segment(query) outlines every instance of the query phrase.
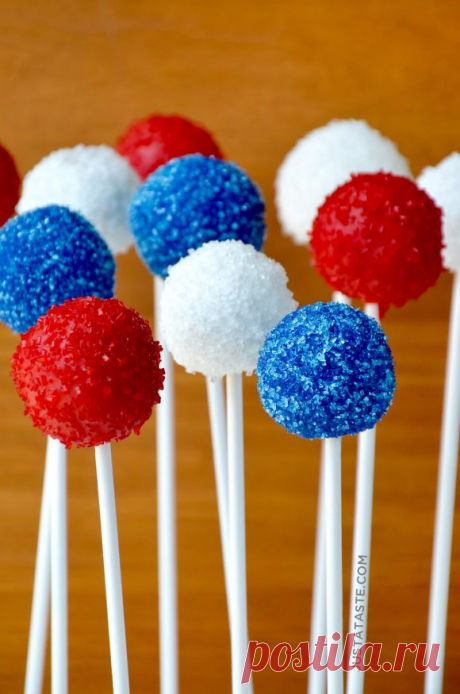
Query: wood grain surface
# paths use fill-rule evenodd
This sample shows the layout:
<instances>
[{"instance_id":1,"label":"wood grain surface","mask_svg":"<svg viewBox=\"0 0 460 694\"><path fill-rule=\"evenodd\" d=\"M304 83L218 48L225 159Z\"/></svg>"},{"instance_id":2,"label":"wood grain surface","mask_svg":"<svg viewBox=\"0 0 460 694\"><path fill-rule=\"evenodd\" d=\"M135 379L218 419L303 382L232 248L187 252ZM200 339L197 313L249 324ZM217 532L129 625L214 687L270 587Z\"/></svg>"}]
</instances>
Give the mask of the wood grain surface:
<instances>
[{"instance_id":1,"label":"wood grain surface","mask_svg":"<svg viewBox=\"0 0 460 694\"><path fill-rule=\"evenodd\" d=\"M112 143L131 119L156 111L184 113L208 125L215 133L229 158L241 164L262 187L267 197L269 233L267 252L284 264L299 302L328 299L330 290L311 268L308 253L281 236L273 206L273 177L284 154L304 132L335 117L362 117L397 141L416 172L460 147L460 6L456 0L332 0L239 0L211 1L43 0L4 0L1 4L0 83L3 96L0 118L0 138L16 156L22 174L52 149L79 143ZM395 404L378 433L369 638L384 643L383 655L392 658L398 641L419 642L425 639L438 448L451 278L445 275L434 290L402 310L390 310L385 322L397 363L398 387ZM245 379L245 407L249 612L251 636L272 645L285 640L294 645L308 638L318 474L318 447L289 436L263 413L252 377ZM178 503L181 691L185 694L230 691L229 642L203 378L177 371ZM44 455L44 440L25 418L9 377L9 360L17 340L4 328L0 328L0 693L13 694L22 691ZM158 691L154 422L138 436L116 446L114 456L132 691L137 694ZM95 472L90 451L75 451L70 458L70 691L102 694L111 690L109 656ZM460 537L454 538L445 692L454 694L460 688ZM151 318L151 279L133 251L119 260L119 297ZM345 615L348 599L356 441L344 443L343 503ZM366 689L370 694L422 692L423 683L409 654L402 674L369 674ZM255 677L256 693L305 692L306 676L289 670L279 675L267 670Z\"/></svg>"}]
</instances>

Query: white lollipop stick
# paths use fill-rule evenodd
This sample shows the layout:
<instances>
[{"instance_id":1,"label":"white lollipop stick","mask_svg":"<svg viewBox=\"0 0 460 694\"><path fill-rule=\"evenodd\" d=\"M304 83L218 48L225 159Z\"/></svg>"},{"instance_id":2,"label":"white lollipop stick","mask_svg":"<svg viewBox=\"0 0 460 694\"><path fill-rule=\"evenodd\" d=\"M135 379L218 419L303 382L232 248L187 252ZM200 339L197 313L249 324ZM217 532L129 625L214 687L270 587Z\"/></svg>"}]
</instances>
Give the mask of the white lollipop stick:
<instances>
[{"instance_id":1,"label":"white lollipop stick","mask_svg":"<svg viewBox=\"0 0 460 694\"><path fill-rule=\"evenodd\" d=\"M313 586L312 595L311 618L310 647L312 652L317 641L318 637L326 634L327 621L326 616L326 588L325 584L326 576L325 517L325 473L324 469L325 461L325 439L321 443L321 456L319 481L318 504L316 530ZM324 694L326 690L326 670L317 671L310 667L308 678L308 694ZM340 292L333 292L332 301L350 305L350 299ZM322 663L327 661L323 656Z\"/></svg>"},{"instance_id":2,"label":"white lollipop stick","mask_svg":"<svg viewBox=\"0 0 460 694\"><path fill-rule=\"evenodd\" d=\"M227 376L227 423L228 447L229 493L230 577L231 617L230 621L231 635L232 666L232 694L243 694L249 692L249 684L241 684L248 643L247 632L246 552L245 521L244 445L242 379L241 374L232 374Z\"/></svg>"},{"instance_id":3,"label":"white lollipop stick","mask_svg":"<svg viewBox=\"0 0 460 694\"><path fill-rule=\"evenodd\" d=\"M115 694L130 694L124 614L120 559L114 486L110 443L95 447L95 453L100 515L107 607L109 635L111 657L113 690Z\"/></svg>"},{"instance_id":4,"label":"white lollipop stick","mask_svg":"<svg viewBox=\"0 0 460 694\"><path fill-rule=\"evenodd\" d=\"M161 364L165 371L164 389L161 394L161 403L156 406L157 448L157 515L158 519L159 615L160 663L160 686L161 694L177 694L179 686L178 681L177 573L175 469L174 395L174 379L173 362L170 354L163 344L159 327L161 294L163 289L163 279L154 277L156 339L162 344Z\"/></svg>"},{"instance_id":5,"label":"white lollipop stick","mask_svg":"<svg viewBox=\"0 0 460 694\"><path fill-rule=\"evenodd\" d=\"M310 650L314 652L315 645L319 636L327 634L326 600L326 547L325 526L326 520L325 511L325 441L321 441L321 458L316 530L313 585L311 615ZM308 694L324 694L326 690L326 670L320 671L310 668L308 676ZM321 664L325 663L324 656Z\"/></svg>"},{"instance_id":6,"label":"white lollipop stick","mask_svg":"<svg viewBox=\"0 0 460 694\"><path fill-rule=\"evenodd\" d=\"M230 566L228 488L227 438L226 418L223 381L221 378L215 379L206 378L206 382L211 434L215 476L222 550L228 612L230 620L231 613L230 590Z\"/></svg>"},{"instance_id":7,"label":"white lollipop stick","mask_svg":"<svg viewBox=\"0 0 460 694\"><path fill-rule=\"evenodd\" d=\"M68 597L67 552L67 461L66 450L63 444L56 440L50 438L48 443L50 456L50 476L51 566L51 688L52 694L67 694L68 690Z\"/></svg>"},{"instance_id":8,"label":"white lollipop stick","mask_svg":"<svg viewBox=\"0 0 460 694\"><path fill-rule=\"evenodd\" d=\"M326 537L326 591L327 613L327 634L328 652L332 644L338 644L338 649L336 662L340 662L342 654L343 622L342 550L341 486L341 439L335 438L325 439L325 483ZM343 672L341 668L335 671L327 670L327 688L328 694L343 694ZM331 638L336 632L340 635L339 641Z\"/></svg>"},{"instance_id":9,"label":"white lollipop stick","mask_svg":"<svg viewBox=\"0 0 460 694\"><path fill-rule=\"evenodd\" d=\"M363 432L358 436L358 448L356 478L354 524L351 578L349 632L359 634L355 639L354 651L350 654L350 664L357 665L356 655L360 646L366 642L368 617L369 581L373 504L373 496L375 461L376 427L371 429ZM347 680L347 694L362 694L364 686L364 672L355 668L348 673ZM379 308L377 304L373 303L365 305L365 314L379 321Z\"/></svg>"},{"instance_id":10,"label":"white lollipop stick","mask_svg":"<svg viewBox=\"0 0 460 694\"><path fill-rule=\"evenodd\" d=\"M438 476L436 510L431 578L428 630L428 654L433 644L440 644L440 648L437 663L441 668L436 672L427 669L425 676L425 694L441 694L443 686L443 672L445 656L447 616L453 527L454 519L460 420L460 275L456 273L454 279L453 295L452 299L445 383L439 469Z\"/></svg>"},{"instance_id":11,"label":"white lollipop stick","mask_svg":"<svg viewBox=\"0 0 460 694\"><path fill-rule=\"evenodd\" d=\"M48 632L48 624L50 593L50 563L51 559L50 548L50 489L51 457L54 450L50 439L48 438L46 456L40 515L33 592L27 659L24 694L41 694L43 687L44 670Z\"/></svg>"},{"instance_id":12,"label":"white lollipop stick","mask_svg":"<svg viewBox=\"0 0 460 694\"><path fill-rule=\"evenodd\" d=\"M220 530L228 613L230 623L232 611L230 592L231 586L231 570L229 524L228 479L227 440L227 431L223 379L214 379L206 378L212 443L218 505ZM248 693L253 691L252 678L248 684ZM246 623L245 643L249 642Z\"/></svg>"}]
</instances>

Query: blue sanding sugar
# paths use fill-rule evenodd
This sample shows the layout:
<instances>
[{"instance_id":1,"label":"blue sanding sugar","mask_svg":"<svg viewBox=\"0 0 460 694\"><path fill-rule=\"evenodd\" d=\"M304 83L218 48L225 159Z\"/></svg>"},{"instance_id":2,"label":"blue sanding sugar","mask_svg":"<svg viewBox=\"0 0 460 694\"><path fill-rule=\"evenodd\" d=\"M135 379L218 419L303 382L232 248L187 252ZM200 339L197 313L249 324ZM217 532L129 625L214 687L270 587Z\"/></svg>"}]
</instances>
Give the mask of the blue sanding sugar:
<instances>
[{"instance_id":1,"label":"blue sanding sugar","mask_svg":"<svg viewBox=\"0 0 460 694\"><path fill-rule=\"evenodd\" d=\"M153 173L133 196L130 208L130 225L140 255L153 274L166 277L170 266L174 265L190 251L212 240L240 240L261 250L265 237L264 201L258 188L244 172L234 164L201 155L191 155L172 160Z\"/></svg>"},{"instance_id":2,"label":"blue sanding sugar","mask_svg":"<svg viewBox=\"0 0 460 694\"><path fill-rule=\"evenodd\" d=\"M64 207L52 205L22 214L10 220L0 230L0 320L15 332L24 333L54 305L59 305L69 299L92 295L102 298L113 297L115 277L115 261L106 243L90 223L79 214Z\"/></svg>"},{"instance_id":3,"label":"blue sanding sugar","mask_svg":"<svg viewBox=\"0 0 460 694\"><path fill-rule=\"evenodd\" d=\"M391 405L396 384L393 359L385 334L377 322L360 311L343 304L333 303L318 303L302 307L287 316L268 334L257 364L258 390L263 407L274 420L292 433L307 439L339 437L372 428L384 415Z\"/></svg>"}]
</instances>

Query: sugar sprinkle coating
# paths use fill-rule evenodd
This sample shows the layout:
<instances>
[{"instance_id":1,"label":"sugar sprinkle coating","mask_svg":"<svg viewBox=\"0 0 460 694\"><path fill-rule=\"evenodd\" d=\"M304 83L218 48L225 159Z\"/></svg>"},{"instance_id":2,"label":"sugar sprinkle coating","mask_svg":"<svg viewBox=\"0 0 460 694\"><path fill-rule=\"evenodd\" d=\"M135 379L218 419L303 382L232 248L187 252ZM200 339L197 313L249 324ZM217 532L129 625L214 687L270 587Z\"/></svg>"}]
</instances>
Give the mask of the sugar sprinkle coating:
<instances>
[{"instance_id":1,"label":"sugar sprinkle coating","mask_svg":"<svg viewBox=\"0 0 460 694\"><path fill-rule=\"evenodd\" d=\"M324 126L310 132L297 142L287 155L279 168L275 182L275 194L278 216L283 232L299 245L308 245L312 225L318 210L328 195L350 178L352 174L383 171L406 176L411 176L409 165L394 143L362 120L334 120Z\"/></svg>"},{"instance_id":2,"label":"sugar sprinkle coating","mask_svg":"<svg viewBox=\"0 0 460 694\"><path fill-rule=\"evenodd\" d=\"M265 237L265 206L261 193L249 177L238 166L210 157L191 155L172 160L149 177L134 196L130 209L130 221L138 252L154 275L167 276L169 267L174 265L192 249L196 249L209 241L235 239L253 245L258 251L262 248Z\"/></svg>"},{"instance_id":3,"label":"sugar sprinkle coating","mask_svg":"<svg viewBox=\"0 0 460 694\"><path fill-rule=\"evenodd\" d=\"M19 395L25 404L25 413L44 434L57 439L67 446L90 447L126 438L133 432L138 433L151 414L153 405L160 402L159 391L163 388L164 372L160 367L160 346L153 339L149 324L135 311L126 307L118 300L89 297L68 301L58 307L54 307L23 336L12 359L12 377Z\"/></svg>"},{"instance_id":4,"label":"sugar sprinkle coating","mask_svg":"<svg viewBox=\"0 0 460 694\"><path fill-rule=\"evenodd\" d=\"M61 206L49 206L16 216L0 229L0 320L15 332L24 333L44 314L52 307L72 298L93 295L103 298L113 297L115 278L115 262L109 248L91 224L79 214Z\"/></svg>"},{"instance_id":5,"label":"sugar sprinkle coating","mask_svg":"<svg viewBox=\"0 0 460 694\"><path fill-rule=\"evenodd\" d=\"M161 327L166 345L177 362L191 372L198 372L215 379L232 373L252 373L255 368L258 354L266 335L283 316L296 308L297 304L287 286L288 279L282 266L250 246L238 241L230 240L222 242L211 242L192 252L171 269L169 277L165 281L161 304Z\"/></svg>"},{"instance_id":6,"label":"sugar sprinkle coating","mask_svg":"<svg viewBox=\"0 0 460 694\"><path fill-rule=\"evenodd\" d=\"M71 148L67 148L54 151L40 161L24 178L22 195L16 209L20 213L52 204L64 205L82 214L91 222L107 243L114 254L124 253L129 249L133 242L128 223L128 209L131 198L140 183L139 177L127 161L113 149L105 145L87 146L81 144Z\"/></svg>"},{"instance_id":7,"label":"sugar sprinkle coating","mask_svg":"<svg viewBox=\"0 0 460 694\"><path fill-rule=\"evenodd\" d=\"M222 160L223 156L218 145L209 131L202 126L182 116L155 114L143 119L134 121L119 139L116 146L117 151L127 159L143 181L159 167L165 164L172 159L190 154L202 154L206 156L214 156Z\"/></svg>"},{"instance_id":8,"label":"sugar sprinkle coating","mask_svg":"<svg viewBox=\"0 0 460 694\"><path fill-rule=\"evenodd\" d=\"M460 153L454 152L433 167L429 166L422 171L417 180L418 185L429 195L442 210L443 215L442 226L444 246L442 254L445 268L456 273L460 268Z\"/></svg>"},{"instance_id":9,"label":"sugar sprinkle coating","mask_svg":"<svg viewBox=\"0 0 460 694\"><path fill-rule=\"evenodd\" d=\"M8 219L14 215L16 205L19 199L20 187L21 183L14 159L5 147L0 144L0 226L4 224Z\"/></svg>"},{"instance_id":10,"label":"sugar sprinkle coating","mask_svg":"<svg viewBox=\"0 0 460 694\"><path fill-rule=\"evenodd\" d=\"M358 433L371 428L384 416L391 404L396 384L392 356L385 334L376 321L360 311L343 304L331 303L317 303L302 307L287 316L268 334L257 364L258 390L263 407L272 418L290 432L306 439L332 438Z\"/></svg>"},{"instance_id":11,"label":"sugar sprinkle coating","mask_svg":"<svg viewBox=\"0 0 460 694\"><path fill-rule=\"evenodd\" d=\"M358 174L330 195L320 209L313 226L311 245L314 263L319 272L332 287L350 297L379 304L384 312L390 305L401 306L411 299L416 299L435 284L442 270L442 244L441 213L429 196L410 179L390 174Z\"/></svg>"}]
</instances>

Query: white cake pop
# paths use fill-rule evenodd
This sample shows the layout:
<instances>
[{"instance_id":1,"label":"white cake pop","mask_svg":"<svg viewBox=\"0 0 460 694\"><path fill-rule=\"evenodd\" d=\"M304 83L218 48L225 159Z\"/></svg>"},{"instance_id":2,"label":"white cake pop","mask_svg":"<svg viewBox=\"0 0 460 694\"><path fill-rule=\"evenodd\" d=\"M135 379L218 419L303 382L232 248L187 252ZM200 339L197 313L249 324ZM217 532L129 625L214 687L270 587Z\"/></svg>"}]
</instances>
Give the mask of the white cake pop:
<instances>
[{"instance_id":1,"label":"white cake pop","mask_svg":"<svg viewBox=\"0 0 460 694\"><path fill-rule=\"evenodd\" d=\"M259 352L269 331L287 314L296 309L297 304L287 286L288 279L283 266L240 241L229 240L224 242L213 241L192 252L171 268L164 285L161 307L161 326L165 343L175 360L189 372L199 372L210 378L218 378L230 374L246 373L251 374L255 369Z\"/></svg>"},{"instance_id":2,"label":"white cake pop","mask_svg":"<svg viewBox=\"0 0 460 694\"><path fill-rule=\"evenodd\" d=\"M304 245L308 243L312 224L319 208L327 196L356 173L370 173L382 171L411 177L408 161L400 153L396 145L362 120L348 120L333 120L325 126L315 129L299 140L286 156L277 173L275 184L275 199L280 223L285 234L291 237L295 244Z\"/></svg>"},{"instance_id":3,"label":"white cake pop","mask_svg":"<svg viewBox=\"0 0 460 694\"><path fill-rule=\"evenodd\" d=\"M417 180L418 185L427 193L442 210L443 214L442 226L444 247L442 251L444 267L453 272L460 270L460 153L454 152L433 167L429 166L422 171Z\"/></svg>"},{"instance_id":4,"label":"white cake pop","mask_svg":"<svg viewBox=\"0 0 460 694\"><path fill-rule=\"evenodd\" d=\"M22 194L16 209L21 213L51 204L62 205L80 213L95 226L114 254L126 252L133 242L128 222L128 208L132 195L140 184L139 177L126 160L113 149L105 145L93 146L78 145L74 147L54 151L40 161L24 178Z\"/></svg>"}]
</instances>

